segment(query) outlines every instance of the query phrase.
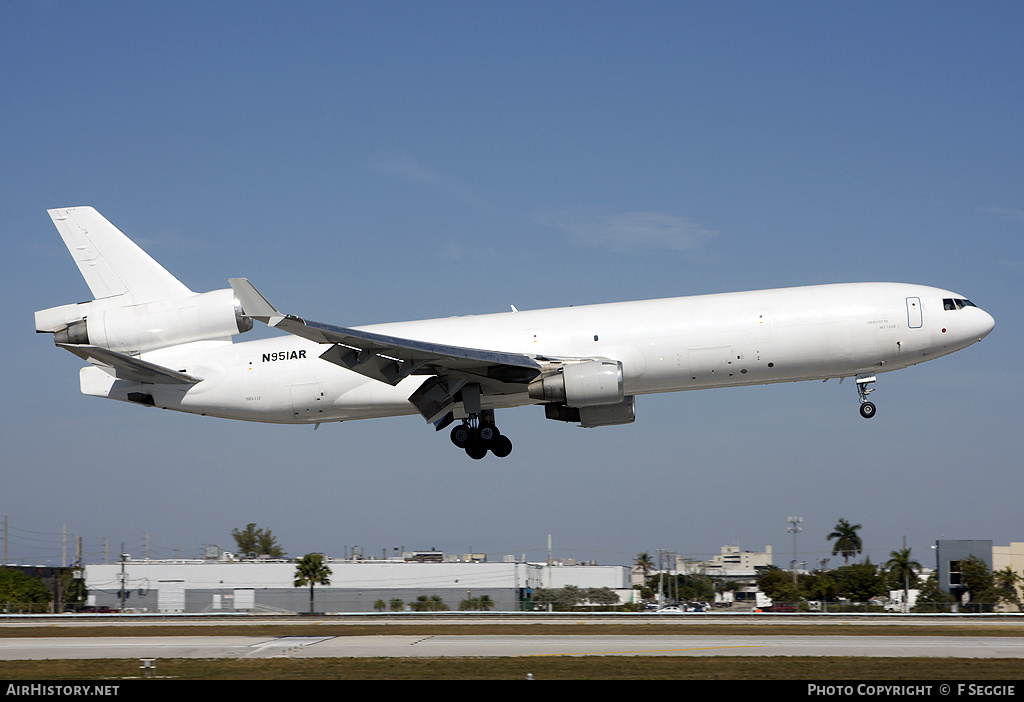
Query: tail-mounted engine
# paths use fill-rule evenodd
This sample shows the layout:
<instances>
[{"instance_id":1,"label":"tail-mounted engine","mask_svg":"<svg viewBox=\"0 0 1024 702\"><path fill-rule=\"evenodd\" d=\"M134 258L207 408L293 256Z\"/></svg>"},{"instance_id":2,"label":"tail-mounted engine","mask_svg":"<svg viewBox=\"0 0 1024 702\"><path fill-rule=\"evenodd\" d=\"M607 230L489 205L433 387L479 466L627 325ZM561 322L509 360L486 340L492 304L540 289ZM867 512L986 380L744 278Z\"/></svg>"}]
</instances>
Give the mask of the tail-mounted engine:
<instances>
[{"instance_id":1,"label":"tail-mounted engine","mask_svg":"<svg viewBox=\"0 0 1024 702\"><path fill-rule=\"evenodd\" d=\"M226 338L252 329L252 319L245 316L231 288L217 291L125 306L117 298L105 298L89 302L52 308L36 312L36 331L53 333L57 344L92 345L127 354L133 354L196 341Z\"/></svg>"}]
</instances>

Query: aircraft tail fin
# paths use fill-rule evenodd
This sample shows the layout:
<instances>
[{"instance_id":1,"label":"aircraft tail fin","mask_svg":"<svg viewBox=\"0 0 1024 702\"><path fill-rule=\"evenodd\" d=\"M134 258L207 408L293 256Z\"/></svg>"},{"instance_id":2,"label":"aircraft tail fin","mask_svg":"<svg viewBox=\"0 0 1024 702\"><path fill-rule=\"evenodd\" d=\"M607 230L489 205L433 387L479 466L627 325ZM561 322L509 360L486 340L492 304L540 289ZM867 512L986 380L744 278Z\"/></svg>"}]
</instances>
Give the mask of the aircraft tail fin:
<instances>
[{"instance_id":1,"label":"aircraft tail fin","mask_svg":"<svg viewBox=\"0 0 1024 702\"><path fill-rule=\"evenodd\" d=\"M95 299L125 296L125 305L186 296L194 293L190 290L92 207L75 207L47 210L91 291Z\"/></svg>"},{"instance_id":2,"label":"aircraft tail fin","mask_svg":"<svg viewBox=\"0 0 1024 702\"><path fill-rule=\"evenodd\" d=\"M132 365L116 354L135 356L148 351L200 341L229 340L231 336L252 329L252 320L244 316L231 288L199 294L194 293L91 207L49 209L49 214L95 298L91 301L63 305L37 311L35 317L37 332L53 333L55 342L64 348L88 351L88 360L116 369L119 378L161 377L145 382L183 382L182 378L163 370Z\"/></svg>"}]
</instances>

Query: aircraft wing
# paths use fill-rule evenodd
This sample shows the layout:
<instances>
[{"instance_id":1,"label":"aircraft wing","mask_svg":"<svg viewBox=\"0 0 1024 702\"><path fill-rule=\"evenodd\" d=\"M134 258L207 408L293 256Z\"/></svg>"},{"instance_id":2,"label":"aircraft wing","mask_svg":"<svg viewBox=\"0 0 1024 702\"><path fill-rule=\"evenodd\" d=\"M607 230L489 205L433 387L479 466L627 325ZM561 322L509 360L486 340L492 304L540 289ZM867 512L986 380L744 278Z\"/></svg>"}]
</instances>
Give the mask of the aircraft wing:
<instances>
[{"instance_id":1,"label":"aircraft wing","mask_svg":"<svg viewBox=\"0 0 1024 702\"><path fill-rule=\"evenodd\" d=\"M462 347L402 338L320 323L281 313L258 292L246 278L229 280L246 315L293 334L329 346L320 358L368 377L394 386L410 375L435 375L409 398L429 421L454 403L454 394L467 383L478 383L485 392L522 392L527 384L541 373L542 365L529 355Z\"/></svg>"},{"instance_id":2,"label":"aircraft wing","mask_svg":"<svg viewBox=\"0 0 1024 702\"><path fill-rule=\"evenodd\" d=\"M150 384L194 384L200 382L202 379L124 354L95 346L57 343L57 345L97 366L105 367L118 379Z\"/></svg>"}]
</instances>

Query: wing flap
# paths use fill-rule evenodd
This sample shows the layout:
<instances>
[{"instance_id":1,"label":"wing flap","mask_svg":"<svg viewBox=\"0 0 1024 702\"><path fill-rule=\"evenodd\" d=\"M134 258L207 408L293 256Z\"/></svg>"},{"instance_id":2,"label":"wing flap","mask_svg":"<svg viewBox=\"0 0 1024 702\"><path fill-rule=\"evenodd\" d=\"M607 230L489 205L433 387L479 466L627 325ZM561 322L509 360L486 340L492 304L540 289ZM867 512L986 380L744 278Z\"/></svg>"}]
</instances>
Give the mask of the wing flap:
<instances>
[{"instance_id":1,"label":"wing flap","mask_svg":"<svg viewBox=\"0 0 1024 702\"><path fill-rule=\"evenodd\" d=\"M313 322L287 315L274 326L303 337L334 345L325 359L365 375L395 385L409 375L441 375L452 372L468 374L507 383L524 383L534 379L541 371L540 363L527 355L461 347L389 336Z\"/></svg>"}]
</instances>

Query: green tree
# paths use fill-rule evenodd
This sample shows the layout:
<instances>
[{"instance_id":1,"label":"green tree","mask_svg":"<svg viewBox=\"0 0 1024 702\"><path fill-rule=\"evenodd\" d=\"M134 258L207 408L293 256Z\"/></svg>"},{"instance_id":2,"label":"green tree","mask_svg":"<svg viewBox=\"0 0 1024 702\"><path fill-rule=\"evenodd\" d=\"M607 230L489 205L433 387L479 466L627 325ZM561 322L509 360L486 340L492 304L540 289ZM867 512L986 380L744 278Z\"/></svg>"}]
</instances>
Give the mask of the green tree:
<instances>
[{"instance_id":1,"label":"green tree","mask_svg":"<svg viewBox=\"0 0 1024 702\"><path fill-rule=\"evenodd\" d=\"M424 595L418 596L416 601L410 604L410 608L414 611L446 611L450 608L445 604L440 596L435 594L430 596Z\"/></svg>"},{"instance_id":2,"label":"green tree","mask_svg":"<svg viewBox=\"0 0 1024 702\"><path fill-rule=\"evenodd\" d=\"M827 602L836 600L839 595L839 586L832 574L828 571L818 571L799 577L799 583L800 593L807 599Z\"/></svg>"},{"instance_id":3,"label":"green tree","mask_svg":"<svg viewBox=\"0 0 1024 702\"><path fill-rule=\"evenodd\" d=\"M1015 605L1019 611L1021 608L1021 601L1018 589L1019 584L1024 580L1021 575L1013 571L1011 567L1008 566L993 573L994 581L994 586L1002 602Z\"/></svg>"},{"instance_id":4,"label":"green tree","mask_svg":"<svg viewBox=\"0 0 1024 702\"><path fill-rule=\"evenodd\" d=\"M911 558L911 548L905 547L891 552L889 560L885 563L885 569L892 579L903 592L903 601L906 606L909 602L909 591L911 584L916 584L917 580L916 572L922 569L921 564Z\"/></svg>"},{"instance_id":5,"label":"green tree","mask_svg":"<svg viewBox=\"0 0 1024 702\"><path fill-rule=\"evenodd\" d=\"M76 609L82 605L86 599L86 591L85 584L84 569L80 567L67 569L62 571L60 579L61 602L65 608L69 607Z\"/></svg>"},{"instance_id":6,"label":"green tree","mask_svg":"<svg viewBox=\"0 0 1024 702\"><path fill-rule=\"evenodd\" d=\"M470 598L468 599L464 599L459 602L459 611L474 611L478 610L478 598Z\"/></svg>"},{"instance_id":7,"label":"green tree","mask_svg":"<svg viewBox=\"0 0 1024 702\"><path fill-rule=\"evenodd\" d=\"M6 609L6 605L14 605L21 609L26 608L36 612L45 612L52 600L52 595L44 584L41 579L33 577L13 568L0 567L0 606Z\"/></svg>"},{"instance_id":8,"label":"green tree","mask_svg":"<svg viewBox=\"0 0 1024 702\"><path fill-rule=\"evenodd\" d=\"M933 571L920 585L915 611L922 612L948 612L955 600L951 594L941 589L938 585L937 573Z\"/></svg>"},{"instance_id":9,"label":"green tree","mask_svg":"<svg viewBox=\"0 0 1024 702\"><path fill-rule=\"evenodd\" d=\"M394 612L403 611L404 605L404 601L398 598L393 598L388 601L389 612L390 611Z\"/></svg>"},{"instance_id":10,"label":"green tree","mask_svg":"<svg viewBox=\"0 0 1024 702\"><path fill-rule=\"evenodd\" d=\"M275 558L282 558L286 555L279 545L269 529L257 528L256 523L249 523L244 530L233 529L231 533L236 542L237 550L241 555L265 555Z\"/></svg>"},{"instance_id":11,"label":"green tree","mask_svg":"<svg viewBox=\"0 0 1024 702\"><path fill-rule=\"evenodd\" d=\"M620 600L618 594L608 587L600 587L598 588L588 588L586 591L586 602L594 605L607 606L612 606L618 604Z\"/></svg>"},{"instance_id":12,"label":"green tree","mask_svg":"<svg viewBox=\"0 0 1024 702\"><path fill-rule=\"evenodd\" d=\"M678 573L673 575L665 574L652 575L647 582L647 586L653 590L661 588L668 598L680 601L710 601L714 599L715 593L715 583L711 577L701 574L684 574Z\"/></svg>"},{"instance_id":13,"label":"green tree","mask_svg":"<svg viewBox=\"0 0 1024 702\"><path fill-rule=\"evenodd\" d=\"M585 596L578 586L568 585L561 588L536 588L531 595L531 601L536 605L550 608L557 611L568 611L585 600Z\"/></svg>"},{"instance_id":14,"label":"green tree","mask_svg":"<svg viewBox=\"0 0 1024 702\"><path fill-rule=\"evenodd\" d=\"M654 562L652 557L647 552L643 552L636 555L633 564L633 571L642 573L645 583L650 576L650 572L654 569Z\"/></svg>"},{"instance_id":15,"label":"green tree","mask_svg":"<svg viewBox=\"0 0 1024 702\"><path fill-rule=\"evenodd\" d=\"M329 585L332 571L323 561L323 554L312 553L304 556L298 562L295 574L294 587L300 587L308 585L310 589L310 614L314 614L314 588L315 584Z\"/></svg>"},{"instance_id":16,"label":"green tree","mask_svg":"<svg viewBox=\"0 0 1024 702\"><path fill-rule=\"evenodd\" d=\"M972 555L958 562L963 585L967 595L964 605L968 611L981 612L991 612L995 603L1000 602L1000 594L996 589L993 575L987 564L979 557Z\"/></svg>"},{"instance_id":17,"label":"green tree","mask_svg":"<svg viewBox=\"0 0 1024 702\"><path fill-rule=\"evenodd\" d=\"M386 601L379 599L374 603L374 610L378 612L383 612L387 607Z\"/></svg>"},{"instance_id":18,"label":"green tree","mask_svg":"<svg viewBox=\"0 0 1024 702\"><path fill-rule=\"evenodd\" d=\"M757 580L758 589L774 601L792 603L799 601L800 596L793 582L792 573L773 566L763 570Z\"/></svg>"},{"instance_id":19,"label":"green tree","mask_svg":"<svg viewBox=\"0 0 1024 702\"><path fill-rule=\"evenodd\" d=\"M827 540L836 540L832 550L833 555L841 554L844 559L844 564L848 564L850 558L862 552L862 540L856 532L862 528L860 524L852 525L842 517L834 528L834 531L827 536Z\"/></svg>"},{"instance_id":20,"label":"green tree","mask_svg":"<svg viewBox=\"0 0 1024 702\"><path fill-rule=\"evenodd\" d=\"M831 572L836 582L839 596L847 598L855 602L865 602L875 597L884 596L887 592L884 577L874 565L868 562L840 567Z\"/></svg>"},{"instance_id":21,"label":"green tree","mask_svg":"<svg viewBox=\"0 0 1024 702\"><path fill-rule=\"evenodd\" d=\"M567 585L561 588L539 588L534 590L531 596L531 601L535 606L548 607L557 611L570 611L574 608L586 603L601 606L612 606L619 603L619 597L614 591L607 587L582 589L574 585Z\"/></svg>"}]
</instances>

